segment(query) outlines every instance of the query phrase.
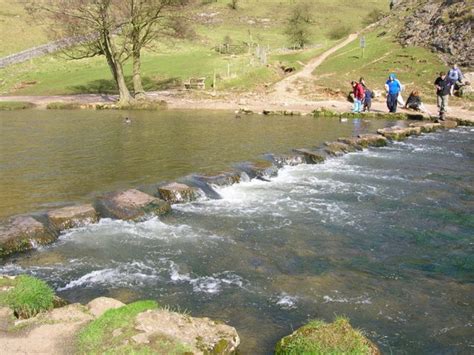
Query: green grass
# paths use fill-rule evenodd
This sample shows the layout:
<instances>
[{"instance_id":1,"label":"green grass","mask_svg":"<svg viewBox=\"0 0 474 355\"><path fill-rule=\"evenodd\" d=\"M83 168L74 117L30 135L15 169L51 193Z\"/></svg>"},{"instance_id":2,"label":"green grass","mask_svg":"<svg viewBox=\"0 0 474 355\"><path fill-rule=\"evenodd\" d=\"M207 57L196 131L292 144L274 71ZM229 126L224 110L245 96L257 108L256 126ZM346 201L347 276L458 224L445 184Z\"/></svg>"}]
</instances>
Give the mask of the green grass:
<instances>
[{"instance_id":1,"label":"green grass","mask_svg":"<svg viewBox=\"0 0 474 355\"><path fill-rule=\"evenodd\" d=\"M206 77L206 87L210 89L215 72L218 78L217 88L234 91L252 90L262 85L277 81L282 75L276 68L279 62L300 68L299 62L303 62L318 54L332 42L328 37L332 29L344 27L351 31L364 27L364 18L374 9L383 9L387 6L385 0L313 0L314 12L313 36L308 50L282 54L282 49L290 45L284 33L285 24L295 0L240 0L238 10L233 10L228 7L228 0L219 0L210 4L198 6L190 17L195 18L194 25L197 36L195 40L176 40L167 44L159 43L143 54L143 73L145 89L149 91L177 86L181 86L181 82L191 77ZM25 63L0 69L0 94L27 95L50 95L88 93L117 93L104 58L94 58L77 61L69 61L53 55L49 55ZM259 64L252 55L255 50L239 55L231 56L218 54L213 48L223 42L225 36L229 36L234 44L253 43L270 48L269 67ZM36 27L35 23L19 17L18 26L24 26L26 21L35 31L44 32L42 28ZM124 69L131 84L131 67L129 63ZM212 21L206 21L202 14L216 14ZM12 14L22 12L18 5L11 10ZM15 38L15 42L22 42L23 35L8 37ZM228 73L228 65L230 65L230 77ZM38 44L43 39L37 39Z\"/></svg>"},{"instance_id":2,"label":"green grass","mask_svg":"<svg viewBox=\"0 0 474 355\"><path fill-rule=\"evenodd\" d=\"M36 106L32 103L28 102L16 101L0 101L0 111L5 111L16 110L27 109L35 107Z\"/></svg>"},{"instance_id":3,"label":"green grass","mask_svg":"<svg viewBox=\"0 0 474 355\"><path fill-rule=\"evenodd\" d=\"M131 337L137 333L134 321L136 316L144 311L158 308L158 304L154 301L138 301L116 309L109 310L97 319L93 321L80 331L77 341L78 349L78 353L83 354L165 354L180 354L184 353L188 350L185 346L165 337L156 337L148 344L135 344ZM113 330L121 329L119 335L113 336Z\"/></svg>"},{"instance_id":4,"label":"green grass","mask_svg":"<svg viewBox=\"0 0 474 355\"><path fill-rule=\"evenodd\" d=\"M0 280L0 286L13 286L13 288L5 292L0 293L0 304L8 307L12 309L18 318L30 318L43 311L51 310L54 306L54 291L43 281L27 275L21 275L13 280L3 279Z\"/></svg>"},{"instance_id":5,"label":"green grass","mask_svg":"<svg viewBox=\"0 0 474 355\"><path fill-rule=\"evenodd\" d=\"M319 320L315 320L300 328L292 334L280 340L276 347L275 355L289 355L310 354L314 355L323 354L372 354L375 347L371 342L366 339L360 331L353 329L346 318L339 317L332 323L328 324Z\"/></svg>"}]
</instances>

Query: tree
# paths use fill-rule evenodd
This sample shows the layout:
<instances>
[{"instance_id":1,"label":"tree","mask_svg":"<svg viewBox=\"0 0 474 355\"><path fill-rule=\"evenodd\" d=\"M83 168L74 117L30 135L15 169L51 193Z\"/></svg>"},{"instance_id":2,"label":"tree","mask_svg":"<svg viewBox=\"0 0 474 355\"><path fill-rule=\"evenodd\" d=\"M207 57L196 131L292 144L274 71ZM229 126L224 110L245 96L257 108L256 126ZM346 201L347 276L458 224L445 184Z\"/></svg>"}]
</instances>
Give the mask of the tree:
<instances>
[{"instance_id":1,"label":"tree","mask_svg":"<svg viewBox=\"0 0 474 355\"><path fill-rule=\"evenodd\" d=\"M133 82L135 98L144 96L141 73L141 53L142 49L154 41L161 37L182 36L186 29L184 25L185 20L182 15L184 7L190 4L190 0L122 0L126 10L124 16L129 18L129 22L123 31L123 36L129 40L130 44L129 50L131 54L133 62Z\"/></svg>"},{"instance_id":2,"label":"tree","mask_svg":"<svg viewBox=\"0 0 474 355\"><path fill-rule=\"evenodd\" d=\"M129 105L133 99L126 85L123 69L124 62L128 59L127 42L120 35L122 29L128 22L128 18L121 16L121 0L33 0L28 3L27 8L31 13L39 12L46 15L53 27L52 33L59 38L70 38L79 44L72 47L67 51L67 55L73 59L89 58L100 55L104 55L119 92L119 105Z\"/></svg>"},{"instance_id":3,"label":"tree","mask_svg":"<svg viewBox=\"0 0 474 355\"><path fill-rule=\"evenodd\" d=\"M311 26L313 21L312 14L312 5L308 2L304 2L296 5L292 10L291 16L288 20L287 26L285 32L289 38L290 43L297 48L303 48L306 44L310 43L310 38L312 33Z\"/></svg>"}]
</instances>

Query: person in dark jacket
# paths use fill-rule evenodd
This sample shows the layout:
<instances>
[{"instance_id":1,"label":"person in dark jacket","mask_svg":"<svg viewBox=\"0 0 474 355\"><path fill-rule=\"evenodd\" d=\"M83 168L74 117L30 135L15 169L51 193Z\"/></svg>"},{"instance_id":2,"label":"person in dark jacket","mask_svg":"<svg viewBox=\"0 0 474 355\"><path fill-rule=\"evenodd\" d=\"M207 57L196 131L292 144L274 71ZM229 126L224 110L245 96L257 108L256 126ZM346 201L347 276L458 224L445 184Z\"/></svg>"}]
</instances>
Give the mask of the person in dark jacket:
<instances>
[{"instance_id":1,"label":"person in dark jacket","mask_svg":"<svg viewBox=\"0 0 474 355\"><path fill-rule=\"evenodd\" d=\"M443 118L445 113L447 113L448 104L448 100L450 93L451 87L451 83L444 72L441 72L439 76L435 81L434 84L436 88L437 100L437 105L439 109L440 114L440 118Z\"/></svg>"},{"instance_id":2,"label":"person in dark jacket","mask_svg":"<svg viewBox=\"0 0 474 355\"><path fill-rule=\"evenodd\" d=\"M405 107L405 108L423 112L430 114L422 102L421 97L418 90L413 90L410 94L406 102Z\"/></svg>"},{"instance_id":3,"label":"person in dark jacket","mask_svg":"<svg viewBox=\"0 0 474 355\"><path fill-rule=\"evenodd\" d=\"M362 86L364 88L364 92L363 111L365 112L369 112L371 108L371 103L373 96L374 98L374 94L367 86L365 80L362 76L359 81L359 82Z\"/></svg>"}]
</instances>

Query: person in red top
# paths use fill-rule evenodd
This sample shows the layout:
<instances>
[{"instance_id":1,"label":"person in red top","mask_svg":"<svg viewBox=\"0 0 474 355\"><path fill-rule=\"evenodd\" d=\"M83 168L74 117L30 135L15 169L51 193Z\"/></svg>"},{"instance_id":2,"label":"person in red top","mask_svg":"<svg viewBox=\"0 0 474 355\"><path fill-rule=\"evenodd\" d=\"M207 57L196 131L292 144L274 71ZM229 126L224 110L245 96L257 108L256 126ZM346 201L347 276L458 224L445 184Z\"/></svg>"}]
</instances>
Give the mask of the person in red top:
<instances>
[{"instance_id":1,"label":"person in red top","mask_svg":"<svg viewBox=\"0 0 474 355\"><path fill-rule=\"evenodd\" d=\"M365 93L363 86L359 83L355 81L352 81L351 83L353 90L354 100L354 104L352 112L355 112L360 113L362 110L362 102L364 101Z\"/></svg>"}]
</instances>

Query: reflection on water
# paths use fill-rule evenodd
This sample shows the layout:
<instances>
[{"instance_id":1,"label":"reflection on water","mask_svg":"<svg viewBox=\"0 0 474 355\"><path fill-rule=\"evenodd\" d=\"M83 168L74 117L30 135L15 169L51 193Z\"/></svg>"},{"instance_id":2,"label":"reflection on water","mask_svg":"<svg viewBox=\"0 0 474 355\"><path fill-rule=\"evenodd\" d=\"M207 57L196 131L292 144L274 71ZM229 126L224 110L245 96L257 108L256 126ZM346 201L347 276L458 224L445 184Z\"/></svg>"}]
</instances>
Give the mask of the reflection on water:
<instances>
[{"instance_id":1,"label":"reflection on water","mask_svg":"<svg viewBox=\"0 0 474 355\"><path fill-rule=\"evenodd\" d=\"M104 111L36 111L0 112L0 212L0 217L37 210L89 198L93 195L101 192L178 178L191 173L202 172L210 173L228 169L234 163L257 158L264 153L284 153L294 148L318 145L324 141L368 130L373 131L386 123L380 121L366 122L356 119L342 124L336 119L317 119L309 117L245 116L239 119L230 113L198 111L130 112ZM132 117L132 124L124 124L124 116Z\"/></svg>"},{"instance_id":2,"label":"reflection on water","mask_svg":"<svg viewBox=\"0 0 474 355\"><path fill-rule=\"evenodd\" d=\"M277 340L310 319L321 318L330 321L337 315L347 315L355 326L361 328L386 352L417 354L450 353L468 353L472 351L474 256L474 131L465 128L411 139L385 147L351 154L319 164L283 168L270 182L255 180L227 187L216 188L222 199L205 199L176 207L171 215L137 223L103 220L98 224L70 231L62 235L58 243L7 261L0 269L2 273L31 273L45 279L58 290L60 295L72 301L87 301L98 295L123 296L126 300L150 298L188 310L195 316L208 316L225 321L236 327L242 339L242 352L246 354L271 353Z\"/></svg>"}]
</instances>

